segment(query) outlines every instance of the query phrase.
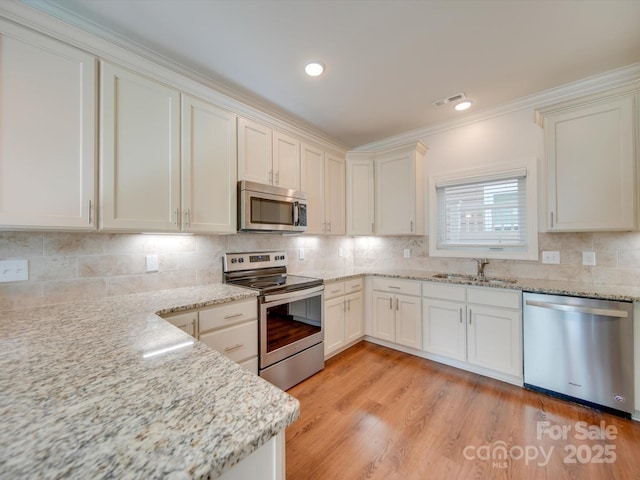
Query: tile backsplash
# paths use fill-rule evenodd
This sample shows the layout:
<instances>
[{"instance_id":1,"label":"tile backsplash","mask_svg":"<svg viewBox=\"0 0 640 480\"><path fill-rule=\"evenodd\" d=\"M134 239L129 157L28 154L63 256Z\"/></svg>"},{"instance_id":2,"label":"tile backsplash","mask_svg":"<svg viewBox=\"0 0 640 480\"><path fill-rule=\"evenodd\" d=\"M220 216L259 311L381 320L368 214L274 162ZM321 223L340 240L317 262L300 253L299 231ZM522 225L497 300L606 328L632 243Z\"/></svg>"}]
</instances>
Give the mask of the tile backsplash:
<instances>
[{"instance_id":1,"label":"tile backsplash","mask_svg":"<svg viewBox=\"0 0 640 480\"><path fill-rule=\"evenodd\" d=\"M300 273L349 267L395 268L462 273L475 273L475 262L470 259L454 259L432 258L428 256L428 237L367 237L289 236L262 234L243 234L223 236L195 235L157 235L135 234L2 232L0 236L0 260L25 259L29 260L29 281L0 283L0 310L77 301L93 300L115 295L221 282L222 276L222 254L227 251L280 249L288 251L290 271ZM560 265L546 265L536 261L517 261L491 260L485 272L493 276L509 276L600 284L640 286L640 233L547 233L539 235L539 249L560 251ZM145 273L145 257L150 254L159 255L159 272ZM595 252L597 266L582 266L583 251ZM410 249L411 258L403 258L404 249ZM304 259L300 259L300 249L304 250Z\"/></svg>"}]
</instances>

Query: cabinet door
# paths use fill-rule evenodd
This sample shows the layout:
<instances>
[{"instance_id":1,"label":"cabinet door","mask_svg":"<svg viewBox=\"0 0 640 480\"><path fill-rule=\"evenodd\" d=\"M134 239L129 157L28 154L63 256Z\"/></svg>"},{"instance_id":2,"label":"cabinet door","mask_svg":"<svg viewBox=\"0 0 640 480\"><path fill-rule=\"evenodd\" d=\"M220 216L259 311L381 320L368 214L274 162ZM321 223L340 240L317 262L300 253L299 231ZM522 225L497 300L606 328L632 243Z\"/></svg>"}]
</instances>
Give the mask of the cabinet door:
<instances>
[{"instance_id":1,"label":"cabinet door","mask_svg":"<svg viewBox=\"0 0 640 480\"><path fill-rule=\"evenodd\" d=\"M96 138L96 61L94 57L74 48L2 21L0 29L0 228L13 227L59 228L79 230L95 230Z\"/></svg>"},{"instance_id":2,"label":"cabinet door","mask_svg":"<svg viewBox=\"0 0 640 480\"><path fill-rule=\"evenodd\" d=\"M428 352L463 361L466 361L466 304L462 303L441 301L423 297L423 349Z\"/></svg>"},{"instance_id":3,"label":"cabinet door","mask_svg":"<svg viewBox=\"0 0 640 480\"><path fill-rule=\"evenodd\" d=\"M324 152L310 145L302 144L301 159L301 190L307 193L307 221L308 225L306 233L311 234L321 234L325 233L325 217L324 162Z\"/></svg>"},{"instance_id":4,"label":"cabinet door","mask_svg":"<svg viewBox=\"0 0 640 480\"><path fill-rule=\"evenodd\" d=\"M237 162L236 145L236 116L207 102L187 95L182 95L182 230L188 232L211 233L236 233L236 198L237 194L236 181Z\"/></svg>"},{"instance_id":5,"label":"cabinet door","mask_svg":"<svg viewBox=\"0 0 640 480\"><path fill-rule=\"evenodd\" d=\"M238 180L244 180L267 184L273 184L272 153L272 130L269 128L260 124L243 118L238 118Z\"/></svg>"},{"instance_id":6,"label":"cabinet door","mask_svg":"<svg viewBox=\"0 0 640 480\"><path fill-rule=\"evenodd\" d=\"M522 377L521 315L519 311L505 310L469 304L468 309L467 347L469 363L518 377Z\"/></svg>"},{"instance_id":7,"label":"cabinet door","mask_svg":"<svg viewBox=\"0 0 640 480\"><path fill-rule=\"evenodd\" d=\"M422 349L422 321L421 298L402 295L396 295L395 299L396 317L396 342L403 345L418 349Z\"/></svg>"},{"instance_id":8,"label":"cabinet door","mask_svg":"<svg viewBox=\"0 0 640 480\"><path fill-rule=\"evenodd\" d=\"M364 300L362 292L358 292L350 295L345 296L346 307L345 320L345 344L356 340L364 336L364 318L363 314L364 310Z\"/></svg>"},{"instance_id":9,"label":"cabinet door","mask_svg":"<svg viewBox=\"0 0 640 480\"><path fill-rule=\"evenodd\" d=\"M324 324L325 331L324 334L324 345L325 357L337 350L345 344L345 305L343 296L325 301Z\"/></svg>"},{"instance_id":10,"label":"cabinet door","mask_svg":"<svg viewBox=\"0 0 640 480\"><path fill-rule=\"evenodd\" d=\"M346 229L347 235L370 235L374 234L374 224L375 220L374 211L374 163L370 160L352 160L348 159L346 165L346 176L347 180L346 187Z\"/></svg>"},{"instance_id":11,"label":"cabinet door","mask_svg":"<svg viewBox=\"0 0 640 480\"><path fill-rule=\"evenodd\" d=\"M632 95L612 100L604 100L587 106L575 108L545 118L545 139L548 168L548 179L549 227L553 231L629 230L635 228L635 167L634 100Z\"/></svg>"},{"instance_id":12,"label":"cabinet door","mask_svg":"<svg viewBox=\"0 0 640 480\"><path fill-rule=\"evenodd\" d=\"M180 174L180 121L179 92L155 81L116 66L103 62L101 66L101 117L100 186L101 206L100 225L102 229L121 230L172 232L179 230Z\"/></svg>"},{"instance_id":13,"label":"cabinet door","mask_svg":"<svg viewBox=\"0 0 640 480\"><path fill-rule=\"evenodd\" d=\"M166 320L187 333L192 336L197 338L197 333L198 311L191 311L166 317L165 316L165 321Z\"/></svg>"},{"instance_id":14,"label":"cabinet door","mask_svg":"<svg viewBox=\"0 0 640 480\"><path fill-rule=\"evenodd\" d=\"M300 190L300 142L290 136L274 131L273 134L273 169L274 175L273 180L275 185L295 190Z\"/></svg>"},{"instance_id":15,"label":"cabinet door","mask_svg":"<svg viewBox=\"0 0 640 480\"><path fill-rule=\"evenodd\" d=\"M326 233L337 235L345 235L345 160L329 154L325 154L325 211Z\"/></svg>"},{"instance_id":16,"label":"cabinet door","mask_svg":"<svg viewBox=\"0 0 640 480\"><path fill-rule=\"evenodd\" d=\"M388 293L374 291L372 296L373 316L373 331L372 333L374 337L394 342L396 341L395 314L395 309L394 296Z\"/></svg>"},{"instance_id":17,"label":"cabinet door","mask_svg":"<svg viewBox=\"0 0 640 480\"><path fill-rule=\"evenodd\" d=\"M412 234L416 233L415 204L416 200L415 187L415 171L414 160L410 154L378 159L376 163L376 233L383 235Z\"/></svg>"}]
</instances>

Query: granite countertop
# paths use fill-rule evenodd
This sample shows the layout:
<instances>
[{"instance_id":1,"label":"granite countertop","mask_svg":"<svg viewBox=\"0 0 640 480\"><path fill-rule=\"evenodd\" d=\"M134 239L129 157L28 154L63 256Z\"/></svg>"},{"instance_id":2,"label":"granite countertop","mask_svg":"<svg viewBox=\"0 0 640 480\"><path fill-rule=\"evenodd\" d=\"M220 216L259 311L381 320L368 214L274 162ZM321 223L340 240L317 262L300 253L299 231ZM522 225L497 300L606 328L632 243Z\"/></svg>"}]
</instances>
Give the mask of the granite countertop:
<instances>
[{"instance_id":1,"label":"granite countertop","mask_svg":"<svg viewBox=\"0 0 640 480\"><path fill-rule=\"evenodd\" d=\"M326 283L341 281L364 276L375 276L455 284L519 290L528 292L594 298L618 301L640 301L640 287L613 285L615 286L600 285L581 283L533 279L513 278L514 282L494 283L483 282L460 278L456 279L434 278L434 276L443 272L433 272L418 270L395 269L357 268L345 268L345 269L305 272L306 275L321 278Z\"/></svg>"},{"instance_id":2,"label":"granite countertop","mask_svg":"<svg viewBox=\"0 0 640 480\"><path fill-rule=\"evenodd\" d=\"M255 450L298 418L298 401L157 316L155 312L166 313L254 297L256 292L221 284L116 297L97 302L86 302L2 312L0 316L0 469L2 478L146 478L214 478ZM185 345L169 353L147 356L161 348Z\"/></svg>"}]
</instances>

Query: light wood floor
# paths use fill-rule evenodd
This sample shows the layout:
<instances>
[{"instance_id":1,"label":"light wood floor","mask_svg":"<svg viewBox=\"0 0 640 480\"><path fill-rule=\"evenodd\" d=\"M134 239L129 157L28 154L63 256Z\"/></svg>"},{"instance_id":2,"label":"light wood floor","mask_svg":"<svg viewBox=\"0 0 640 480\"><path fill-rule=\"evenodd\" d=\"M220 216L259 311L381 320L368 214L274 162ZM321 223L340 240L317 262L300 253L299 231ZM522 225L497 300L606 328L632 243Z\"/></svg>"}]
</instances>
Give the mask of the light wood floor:
<instances>
[{"instance_id":1,"label":"light wood floor","mask_svg":"<svg viewBox=\"0 0 640 480\"><path fill-rule=\"evenodd\" d=\"M288 480L333 479L479 479L527 479L640 480L640 423L623 419L487 378L362 341L328 361L324 370L288 391L301 402L301 417L286 431L286 464ZM585 429L603 436L602 427L617 431L616 439L580 439ZM570 428L564 440L551 438L550 433L561 433L562 428ZM498 454L502 444L508 453L503 461ZM547 432L540 423L549 422Z\"/></svg>"}]
</instances>

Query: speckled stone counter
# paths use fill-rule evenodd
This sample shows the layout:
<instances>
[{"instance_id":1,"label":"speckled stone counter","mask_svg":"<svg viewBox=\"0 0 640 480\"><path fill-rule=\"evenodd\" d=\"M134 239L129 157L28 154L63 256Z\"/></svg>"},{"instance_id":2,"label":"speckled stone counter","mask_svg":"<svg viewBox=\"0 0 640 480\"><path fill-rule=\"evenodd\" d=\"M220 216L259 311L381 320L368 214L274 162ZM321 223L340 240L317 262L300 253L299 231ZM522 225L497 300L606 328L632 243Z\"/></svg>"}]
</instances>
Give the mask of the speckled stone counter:
<instances>
[{"instance_id":1,"label":"speckled stone counter","mask_svg":"<svg viewBox=\"0 0 640 480\"><path fill-rule=\"evenodd\" d=\"M628 286L613 286L531 279L511 279L515 282L495 283L482 282L460 278L456 279L437 278L433 276L443 272L433 272L413 270L395 269L384 270L371 268L346 268L348 269L306 272L306 275L324 279L325 283L347 280L353 278L371 275L385 277L456 284L481 286L494 288L513 289L530 292L594 298L619 301L640 301L640 287Z\"/></svg>"},{"instance_id":2,"label":"speckled stone counter","mask_svg":"<svg viewBox=\"0 0 640 480\"><path fill-rule=\"evenodd\" d=\"M251 453L294 421L300 413L297 400L219 354L157 316L154 312L165 313L253 297L255 292L227 285L214 285L124 296L103 301L0 312L0 478L152 479L214 478ZM191 342L195 342L166 354L147 356L164 348Z\"/></svg>"}]
</instances>

